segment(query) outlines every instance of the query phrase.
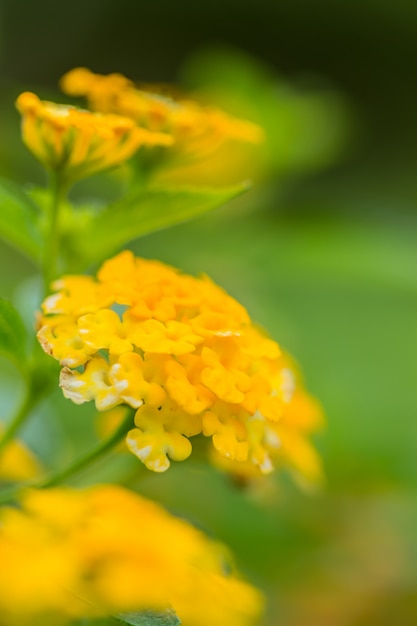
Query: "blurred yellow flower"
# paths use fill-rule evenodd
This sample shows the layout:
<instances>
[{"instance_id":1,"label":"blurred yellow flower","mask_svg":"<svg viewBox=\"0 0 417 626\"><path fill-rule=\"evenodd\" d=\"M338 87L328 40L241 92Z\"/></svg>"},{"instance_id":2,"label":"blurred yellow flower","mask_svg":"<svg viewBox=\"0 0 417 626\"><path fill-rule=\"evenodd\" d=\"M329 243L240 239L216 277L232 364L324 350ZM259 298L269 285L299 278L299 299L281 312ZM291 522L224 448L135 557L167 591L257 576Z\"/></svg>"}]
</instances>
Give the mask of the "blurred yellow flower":
<instances>
[{"instance_id":1,"label":"blurred yellow flower","mask_svg":"<svg viewBox=\"0 0 417 626\"><path fill-rule=\"evenodd\" d=\"M182 520L174 518L157 505L117 486L95 486L82 491L60 488L25 493L19 508L1 507L0 512L0 605L1 623L22 626L38 624L65 624L74 619L104 616L147 609L162 609L172 606L185 626L250 626L262 611L262 597L256 590L233 574L224 573L230 560L225 549Z\"/></svg>"},{"instance_id":2,"label":"blurred yellow flower","mask_svg":"<svg viewBox=\"0 0 417 626\"><path fill-rule=\"evenodd\" d=\"M263 140L263 131L258 125L245 120L237 119L216 108L200 105L196 102L185 100L176 100L161 94L136 89L133 82L119 74L102 75L96 74L85 68L75 68L61 78L61 86L66 95L86 97L89 105L94 111L123 115L134 121L139 127L169 134L173 139L173 149L171 153L178 157L189 159L200 159L212 154L226 142L231 141L258 143Z\"/></svg>"},{"instance_id":3,"label":"blurred yellow flower","mask_svg":"<svg viewBox=\"0 0 417 626\"><path fill-rule=\"evenodd\" d=\"M12 481L19 480L25 480L35 478L41 473L41 468L35 456L23 443L18 440L14 439L4 446L0 453L0 480ZM4 430L2 425L0 425L0 436Z\"/></svg>"},{"instance_id":4,"label":"blurred yellow flower","mask_svg":"<svg viewBox=\"0 0 417 626\"><path fill-rule=\"evenodd\" d=\"M37 158L49 169L57 172L68 181L73 181L120 164L130 158L142 146L153 146L170 145L173 140L166 134L154 132L138 127L128 118L117 115L94 113L71 106L42 101L34 93L24 92L17 98L16 105L22 116L22 133L24 142Z\"/></svg>"},{"instance_id":5,"label":"blurred yellow flower","mask_svg":"<svg viewBox=\"0 0 417 626\"><path fill-rule=\"evenodd\" d=\"M313 402L296 382L292 369L277 343L267 337L253 324L245 308L206 277L193 278L159 262L135 258L131 252L125 251L105 263L96 277L74 276L63 277L52 286L57 291L44 301L38 337L44 350L63 364L60 383L65 396L78 404L94 400L98 411L104 411L125 403L136 410L135 427L127 435L127 446L150 469L161 472L169 468L170 460L184 460L192 451L190 438L200 434L211 438L215 450L226 459L254 467L259 474L273 471L274 459L281 459L296 465L304 473L314 475L314 453L305 436L318 426L309 419Z\"/></svg>"}]
</instances>

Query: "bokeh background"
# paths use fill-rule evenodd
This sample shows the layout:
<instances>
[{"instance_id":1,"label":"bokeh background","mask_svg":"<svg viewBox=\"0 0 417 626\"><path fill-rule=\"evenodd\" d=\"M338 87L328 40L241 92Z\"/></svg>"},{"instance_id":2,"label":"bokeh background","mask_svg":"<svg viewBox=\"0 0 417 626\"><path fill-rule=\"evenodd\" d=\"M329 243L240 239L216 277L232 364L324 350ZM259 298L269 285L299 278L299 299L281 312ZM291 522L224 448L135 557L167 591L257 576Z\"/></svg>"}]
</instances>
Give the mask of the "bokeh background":
<instances>
[{"instance_id":1,"label":"bokeh background","mask_svg":"<svg viewBox=\"0 0 417 626\"><path fill-rule=\"evenodd\" d=\"M223 167L231 155L226 154L209 170L194 170L195 182L205 184L213 177L219 185L250 177L256 181L250 193L211 214L132 243L132 249L143 256L161 259L193 273L205 272L236 296L302 366L308 388L324 405L328 426L316 440L324 460L326 483L322 491L300 490L286 473L241 492L218 471L193 461L174 466L167 474L142 476L139 489L220 539L233 548L239 568L268 594L267 626L411 626L417 623L417 399L416 395L417 229L417 77L417 4L411 1L341 0L336 2L293 0L148 2L131 0L45 1L2 0L0 11L0 175L35 184L43 183L43 173L21 144L13 100L21 90L32 89L44 97L61 98L56 89L57 80L67 70L80 64L102 73L118 71L142 82L178 83L183 90L198 90L230 111L265 125L269 139L265 150L242 156L233 170ZM77 447L88 445L87 409L70 406L57 393L50 408L41 406L25 436L40 455L59 463ZM0 244L2 291L19 305L30 297L34 268L7 245ZM3 363L0 387L4 418L18 401L19 388L10 365ZM98 178L76 189L76 195L112 194L112 185ZM63 452L58 442L71 441Z\"/></svg>"}]
</instances>

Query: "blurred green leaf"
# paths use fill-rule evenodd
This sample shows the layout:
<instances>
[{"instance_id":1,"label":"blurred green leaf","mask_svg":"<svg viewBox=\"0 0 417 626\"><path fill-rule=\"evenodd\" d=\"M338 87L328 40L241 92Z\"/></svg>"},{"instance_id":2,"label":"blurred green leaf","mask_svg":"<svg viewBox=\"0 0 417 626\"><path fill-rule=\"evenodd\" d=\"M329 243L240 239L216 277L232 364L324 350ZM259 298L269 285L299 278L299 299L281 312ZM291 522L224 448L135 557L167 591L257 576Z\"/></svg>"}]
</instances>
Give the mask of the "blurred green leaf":
<instances>
[{"instance_id":1,"label":"blurred green leaf","mask_svg":"<svg viewBox=\"0 0 417 626\"><path fill-rule=\"evenodd\" d=\"M181 621L172 610L160 611L154 611L149 610L145 611L120 614L116 616L78 621L73 626L114 626L117 624L126 624L130 626L179 626Z\"/></svg>"},{"instance_id":2,"label":"blurred green leaf","mask_svg":"<svg viewBox=\"0 0 417 626\"><path fill-rule=\"evenodd\" d=\"M266 139L262 153L265 168L272 174L288 175L318 170L334 162L346 146L348 134L352 129L352 116L345 98L329 86L309 81L295 86L277 74L275 69L240 51L229 47L204 50L190 57L182 72L183 80L188 87L203 93L204 97L236 115L252 120L264 128Z\"/></svg>"},{"instance_id":3,"label":"blurred green leaf","mask_svg":"<svg viewBox=\"0 0 417 626\"><path fill-rule=\"evenodd\" d=\"M110 254L130 241L142 236L192 218L207 212L225 203L248 189L248 183L242 183L233 187L219 189L187 188L150 189L137 191L102 211L93 215L86 225L82 236L78 233L76 245L84 258L90 261L99 260Z\"/></svg>"},{"instance_id":4,"label":"blurred green leaf","mask_svg":"<svg viewBox=\"0 0 417 626\"><path fill-rule=\"evenodd\" d=\"M40 253L42 246L42 238L37 221L37 206L19 186L8 180L0 179L0 236L6 241L30 258L36 261L39 259Z\"/></svg>"},{"instance_id":5,"label":"blurred green leaf","mask_svg":"<svg viewBox=\"0 0 417 626\"><path fill-rule=\"evenodd\" d=\"M180 620L172 610L168 610L164 611L146 611L135 613L129 613L118 615L115 619L125 624L132 626L177 626L181 624Z\"/></svg>"},{"instance_id":6,"label":"blurred green leaf","mask_svg":"<svg viewBox=\"0 0 417 626\"><path fill-rule=\"evenodd\" d=\"M26 330L20 315L9 301L0 297L0 352L5 356L12 359L20 366L25 359L26 347Z\"/></svg>"}]
</instances>

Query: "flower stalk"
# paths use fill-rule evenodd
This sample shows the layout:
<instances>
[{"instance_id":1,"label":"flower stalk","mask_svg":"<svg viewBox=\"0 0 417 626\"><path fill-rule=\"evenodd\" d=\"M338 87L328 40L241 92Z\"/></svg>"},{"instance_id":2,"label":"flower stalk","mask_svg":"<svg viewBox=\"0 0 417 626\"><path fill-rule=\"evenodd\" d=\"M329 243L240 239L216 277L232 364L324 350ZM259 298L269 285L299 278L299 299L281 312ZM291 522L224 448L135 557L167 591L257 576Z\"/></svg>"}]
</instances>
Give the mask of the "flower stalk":
<instances>
[{"instance_id":1,"label":"flower stalk","mask_svg":"<svg viewBox=\"0 0 417 626\"><path fill-rule=\"evenodd\" d=\"M102 441L85 455L78 458L75 462L64 469L52 475L48 478L36 484L36 488L43 489L59 485L64 483L84 469L90 466L97 461L113 450L116 445L122 441L131 427L133 422L133 411L128 410L125 418L109 437Z\"/></svg>"},{"instance_id":2,"label":"flower stalk","mask_svg":"<svg viewBox=\"0 0 417 626\"><path fill-rule=\"evenodd\" d=\"M51 201L47 219L45 242L42 267L43 271L44 289L46 294L50 293L51 285L58 272L58 264L60 245L60 234L59 219L61 206L67 191L67 185L64 181L62 176L59 172L53 171L50 174L50 189Z\"/></svg>"},{"instance_id":3,"label":"flower stalk","mask_svg":"<svg viewBox=\"0 0 417 626\"><path fill-rule=\"evenodd\" d=\"M19 484L0 493L0 505L15 502L26 488L43 489L57 486L63 484L83 470L87 468L113 450L117 444L121 442L131 427L133 422L133 413L130 409L126 414L125 418L109 437L105 439L83 456L76 459L76 461L65 468L40 481L35 481L23 484ZM13 431L7 438L6 444L10 440L15 431ZM3 435L2 444L5 438Z\"/></svg>"},{"instance_id":4,"label":"flower stalk","mask_svg":"<svg viewBox=\"0 0 417 626\"><path fill-rule=\"evenodd\" d=\"M0 437L0 456L4 449L12 440L28 417L34 406L34 398L30 388L26 393L24 400L13 419L9 423Z\"/></svg>"}]
</instances>

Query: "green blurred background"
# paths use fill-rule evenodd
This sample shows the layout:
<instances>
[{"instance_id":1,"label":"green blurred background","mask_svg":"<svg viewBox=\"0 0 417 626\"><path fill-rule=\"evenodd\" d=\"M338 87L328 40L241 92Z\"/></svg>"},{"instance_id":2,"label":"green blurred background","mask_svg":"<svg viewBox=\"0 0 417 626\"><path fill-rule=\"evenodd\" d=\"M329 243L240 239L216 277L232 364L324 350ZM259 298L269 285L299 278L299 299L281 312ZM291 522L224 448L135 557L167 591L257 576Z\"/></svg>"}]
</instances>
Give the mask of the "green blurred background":
<instances>
[{"instance_id":1,"label":"green blurred background","mask_svg":"<svg viewBox=\"0 0 417 626\"><path fill-rule=\"evenodd\" d=\"M1 118L0 174L22 182L42 183L42 172L20 143L17 113L12 109L15 96L23 89L33 89L43 97L57 97L56 82L65 71L80 64L99 72L119 71L143 82L180 82L183 88L198 88L217 97L227 109L264 123L274 137L269 153L253 164L257 185L245 196L207 216L145 238L131 245L141 255L161 259L193 273L206 272L247 306L253 318L262 324L301 364L308 388L322 401L327 417L327 429L316 439L325 463L327 483L320 493L301 492L284 474L248 491L238 491L222 474L191 461L177 465L164 475L147 474L139 488L232 546L239 568L268 594L267 626L411 626L417 623L417 399L416 395L417 229L417 151L417 88L415 61L417 54L417 4L411 1L341 0L334 2L300 0L243 2L224 0L147 3L133 0L66 2L2 0L0 11ZM62 462L53 439L69 435L74 446L86 444L85 410L74 407L57 395L53 398L54 416L63 415L62 433L44 406L39 409L26 437L40 455L54 454ZM3 292L18 304L27 300L34 268L4 244L0 250ZM12 383L13 371L4 363L0 390L5 415L17 401L20 388ZM95 193L103 182L99 179L79 188L79 196ZM107 182L103 193L113 193Z\"/></svg>"}]
</instances>

